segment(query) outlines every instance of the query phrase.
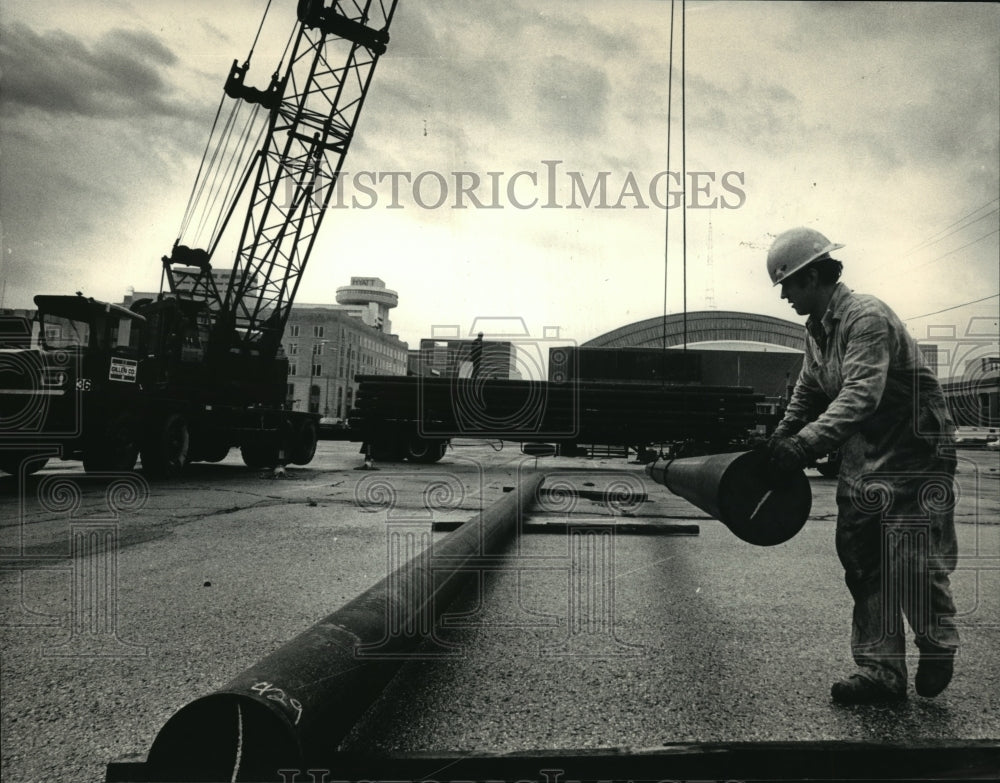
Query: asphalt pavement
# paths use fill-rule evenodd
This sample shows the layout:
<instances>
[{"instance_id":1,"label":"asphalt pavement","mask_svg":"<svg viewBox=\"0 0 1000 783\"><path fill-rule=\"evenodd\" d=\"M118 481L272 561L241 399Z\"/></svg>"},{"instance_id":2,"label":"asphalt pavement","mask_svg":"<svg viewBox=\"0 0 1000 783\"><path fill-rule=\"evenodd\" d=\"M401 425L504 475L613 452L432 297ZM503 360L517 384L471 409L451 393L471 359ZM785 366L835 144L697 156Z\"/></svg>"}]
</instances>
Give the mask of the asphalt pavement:
<instances>
[{"instance_id":1,"label":"asphalt pavement","mask_svg":"<svg viewBox=\"0 0 1000 783\"><path fill-rule=\"evenodd\" d=\"M516 484L519 468L560 471L580 492L553 496L533 512L532 523L568 523L555 532L528 532L514 539L502 567L492 569L447 616L437 637L451 645L447 656L432 648L408 661L344 744L346 751L510 752L537 749L656 747L681 742L838 740L902 743L1000 738L1000 496L996 453L962 451L957 515L961 560L953 579L963 643L954 684L935 700L916 697L894 707L838 707L829 701L829 682L850 672L850 602L833 547L833 481L812 475L813 511L803 531L777 547L752 547L621 459L575 460L524 457L513 445L459 444L436 466L380 465L378 471L362 471L356 443L322 442L315 462L279 478L243 468L236 456L216 465L198 465L180 482L148 485L138 477L86 477L70 463L49 467L23 487L0 478L1 772L5 781L101 781L108 761L145 755L162 724L182 705L215 689L386 575L388 522L419 526L467 519ZM612 527L623 522L647 526L698 525L698 534L620 534ZM628 489L609 504L599 491L625 476Z\"/></svg>"}]
</instances>

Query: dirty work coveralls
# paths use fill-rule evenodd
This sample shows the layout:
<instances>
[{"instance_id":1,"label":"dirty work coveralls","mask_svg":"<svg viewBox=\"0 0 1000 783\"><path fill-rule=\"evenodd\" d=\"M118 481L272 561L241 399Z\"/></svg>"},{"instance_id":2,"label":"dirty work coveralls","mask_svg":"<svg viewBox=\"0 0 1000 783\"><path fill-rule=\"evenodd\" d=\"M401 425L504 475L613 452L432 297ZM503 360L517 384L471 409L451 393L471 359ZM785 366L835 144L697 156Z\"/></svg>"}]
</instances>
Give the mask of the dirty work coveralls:
<instances>
[{"instance_id":1,"label":"dirty work coveralls","mask_svg":"<svg viewBox=\"0 0 1000 783\"><path fill-rule=\"evenodd\" d=\"M905 633L899 612L906 616L922 656L949 655L959 646L949 579L958 553L953 518L955 464L953 426L939 382L920 356L917 346L893 311L876 297L854 294L839 282L824 316L809 318L804 363L786 412L774 434L796 439L810 457L817 457L839 448L842 460L837 495L838 512L836 546L854 602L851 650L861 673L900 693L906 691Z\"/></svg>"}]
</instances>

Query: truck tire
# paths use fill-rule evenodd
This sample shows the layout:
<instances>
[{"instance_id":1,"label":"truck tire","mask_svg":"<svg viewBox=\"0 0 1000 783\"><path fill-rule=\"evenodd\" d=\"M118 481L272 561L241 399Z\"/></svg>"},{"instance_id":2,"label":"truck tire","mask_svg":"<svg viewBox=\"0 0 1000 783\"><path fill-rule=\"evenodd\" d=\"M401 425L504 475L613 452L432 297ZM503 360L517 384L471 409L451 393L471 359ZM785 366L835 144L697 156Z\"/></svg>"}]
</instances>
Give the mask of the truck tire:
<instances>
[{"instance_id":1,"label":"truck tire","mask_svg":"<svg viewBox=\"0 0 1000 783\"><path fill-rule=\"evenodd\" d=\"M318 437L317 423L310 419L306 419L294 429L290 453L290 462L299 465L305 465L312 461L317 447Z\"/></svg>"},{"instance_id":2,"label":"truck tire","mask_svg":"<svg viewBox=\"0 0 1000 783\"><path fill-rule=\"evenodd\" d=\"M186 418L180 414L170 414L156 425L148 437L141 451L143 471L151 476L161 478L176 477L182 473L188 462L190 442L190 433Z\"/></svg>"},{"instance_id":3,"label":"truck tire","mask_svg":"<svg viewBox=\"0 0 1000 783\"><path fill-rule=\"evenodd\" d=\"M137 433L137 424L132 416L122 412L112 418L97 440L91 443L84 449L83 464L85 472L128 472L134 470L139 454L139 447Z\"/></svg>"},{"instance_id":4,"label":"truck tire","mask_svg":"<svg viewBox=\"0 0 1000 783\"><path fill-rule=\"evenodd\" d=\"M23 472L23 475L30 475L42 469L47 463L49 458L45 456L34 457L32 452L6 451L0 453L0 471L17 476Z\"/></svg>"},{"instance_id":5,"label":"truck tire","mask_svg":"<svg viewBox=\"0 0 1000 783\"><path fill-rule=\"evenodd\" d=\"M248 443L240 447L242 459L247 466L255 469L272 468L278 465L279 461L279 450L276 444L256 443Z\"/></svg>"},{"instance_id":6,"label":"truck tire","mask_svg":"<svg viewBox=\"0 0 1000 783\"><path fill-rule=\"evenodd\" d=\"M447 441L434 439L426 439L419 436L413 436L407 442L404 453L405 457L409 462L427 464L438 462L444 455L447 449Z\"/></svg>"}]
</instances>

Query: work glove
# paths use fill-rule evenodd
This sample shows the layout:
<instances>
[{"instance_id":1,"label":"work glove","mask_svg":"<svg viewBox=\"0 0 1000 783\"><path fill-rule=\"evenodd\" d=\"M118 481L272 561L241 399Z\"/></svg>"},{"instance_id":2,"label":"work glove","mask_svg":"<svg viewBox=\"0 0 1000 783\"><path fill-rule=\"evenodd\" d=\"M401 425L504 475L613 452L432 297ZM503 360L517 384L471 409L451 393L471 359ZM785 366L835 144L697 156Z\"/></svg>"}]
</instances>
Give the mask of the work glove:
<instances>
[{"instance_id":1,"label":"work glove","mask_svg":"<svg viewBox=\"0 0 1000 783\"><path fill-rule=\"evenodd\" d=\"M793 437L772 437L768 443L768 452L770 467L778 473L792 473L804 468L809 461L808 456L798 440Z\"/></svg>"}]
</instances>

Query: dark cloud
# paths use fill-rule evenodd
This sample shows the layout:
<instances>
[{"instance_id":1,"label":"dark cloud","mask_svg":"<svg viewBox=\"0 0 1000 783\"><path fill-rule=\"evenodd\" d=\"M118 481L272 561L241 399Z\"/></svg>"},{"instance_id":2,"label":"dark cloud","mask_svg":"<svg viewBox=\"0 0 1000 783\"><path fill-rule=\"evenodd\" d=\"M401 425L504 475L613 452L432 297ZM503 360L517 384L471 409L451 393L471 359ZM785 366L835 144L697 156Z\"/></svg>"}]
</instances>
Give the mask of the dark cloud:
<instances>
[{"instance_id":1,"label":"dark cloud","mask_svg":"<svg viewBox=\"0 0 1000 783\"><path fill-rule=\"evenodd\" d=\"M593 24L580 14L569 15L564 13L549 15L538 11L537 18L532 20L544 37L565 42L582 52L586 52L591 59L600 60L607 56L618 57L636 46L635 33L627 30L626 25L621 32L607 29Z\"/></svg>"},{"instance_id":2,"label":"dark cloud","mask_svg":"<svg viewBox=\"0 0 1000 783\"><path fill-rule=\"evenodd\" d=\"M948 161L977 159L994 167L998 158L998 119L996 114L997 94L996 74L982 74L977 79L973 69L967 67L963 79L954 81L948 86L938 85L928 99L919 103L905 103L899 113L898 126L906 129L910 142L909 147L918 159L926 155L940 161Z\"/></svg>"},{"instance_id":3,"label":"dark cloud","mask_svg":"<svg viewBox=\"0 0 1000 783\"><path fill-rule=\"evenodd\" d=\"M562 54L541 60L533 89L537 111L548 129L580 137L602 135L607 121L605 115L610 91L610 84L606 72L583 63L571 60Z\"/></svg>"},{"instance_id":4,"label":"dark cloud","mask_svg":"<svg viewBox=\"0 0 1000 783\"><path fill-rule=\"evenodd\" d=\"M404 5L394 19L389 48L376 79L380 114L393 114L400 122L418 125L427 120L440 127L460 116L466 121L480 119L503 122L508 116L505 82L509 74L509 64L469 40L479 38L472 31L448 23L447 7ZM468 13L456 14L456 18L468 21ZM477 15L474 20L477 25L485 23L483 18Z\"/></svg>"},{"instance_id":5,"label":"dark cloud","mask_svg":"<svg viewBox=\"0 0 1000 783\"><path fill-rule=\"evenodd\" d=\"M379 86L379 100L391 103L394 111L415 112L425 117L429 113L449 117L462 116L466 120L479 117L502 121L508 116L508 108L504 101L506 93L502 83L509 70L504 62L475 58L465 59L457 57L449 60L435 58L416 61L399 70L395 81Z\"/></svg>"},{"instance_id":6,"label":"dark cloud","mask_svg":"<svg viewBox=\"0 0 1000 783\"><path fill-rule=\"evenodd\" d=\"M439 23L434 9L421 5L402 3L395 15L390 32L389 48L385 58L398 59L432 59L443 58L449 53L443 49L448 27Z\"/></svg>"},{"instance_id":7,"label":"dark cloud","mask_svg":"<svg viewBox=\"0 0 1000 783\"><path fill-rule=\"evenodd\" d=\"M788 151L800 139L806 137L798 99L783 86L763 79L745 77L739 84L723 85L692 73L686 77L687 106L690 114L689 123L691 127L703 129L714 138L722 138L735 145L748 145L759 150L771 152Z\"/></svg>"},{"instance_id":8,"label":"dark cloud","mask_svg":"<svg viewBox=\"0 0 1000 783\"><path fill-rule=\"evenodd\" d=\"M28 291L84 285L84 279L99 274L99 268L80 260L106 255L107 264L125 263L128 253L115 254L119 242L139 241L146 233L136 230L136 217L162 206L171 184L191 179L211 120L211 106L189 90L182 95L174 85L187 77L173 51L154 36L141 30L113 29L92 41L64 32L38 32L24 24L4 25L0 42L0 113L2 199L0 205L5 255L10 264L7 278L12 290ZM162 236L166 248L183 205L172 205L162 227L157 220L153 236ZM46 280L37 277L45 269Z\"/></svg>"},{"instance_id":9,"label":"dark cloud","mask_svg":"<svg viewBox=\"0 0 1000 783\"><path fill-rule=\"evenodd\" d=\"M455 59L504 60L523 40L524 29L544 15L533 7L523 9L511 2L476 4L475 13L470 14L467 0L443 0L431 4L401 3L393 20L389 47L391 57L450 60Z\"/></svg>"},{"instance_id":10,"label":"dark cloud","mask_svg":"<svg viewBox=\"0 0 1000 783\"><path fill-rule=\"evenodd\" d=\"M840 53L844 73L850 74L853 106L831 106L831 110L858 114L858 121L829 134L831 142L856 151L860 159L885 168L890 174L909 168L946 172L945 176L985 184L997 181L1000 152L997 101L1000 91L1000 15L996 3L809 3L801 6L784 41L788 51ZM833 70L831 80L846 78Z\"/></svg>"},{"instance_id":11,"label":"dark cloud","mask_svg":"<svg viewBox=\"0 0 1000 783\"><path fill-rule=\"evenodd\" d=\"M211 37L221 42L228 44L232 44L232 38L226 33L205 19L199 19L199 23L202 29Z\"/></svg>"},{"instance_id":12,"label":"dark cloud","mask_svg":"<svg viewBox=\"0 0 1000 783\"><path fill-rule=\"evenodd\" d=\"M118 28L110 31L101 38L95 46L95 50L99 56L113 58L125 52L141 53L143 59L154 61L162 65L173 65L179 58L156 37L145 31L129 30Z\"/></svg>"},{"instance_id":13,"label":"dark cloud","mask_svg":"<svg viewBox=\"0 0 1000 783\"><path fill-rule=\"evenodd\" d=\"M506 55L520 38L524 29L535 20L545 16L534 4L522 6L515 2L484 2L475 4L475 13L470 13L469 0L439 0L433 3L400 3L392 24L390 46L396 55L404 56L441 57L475 55L479 57L491 57L501 48ZM477 31L487 31L485 36L478 35Z\"/></svg>"},{"instance_id":14,"label":"dark cloud","mask_svg":"<svg viewBox=\"0 0 1000 783\"><path fill-rule=\"evenodd\" d=\"M513 2L479 3L472 15L465 0L448 0L428 5L402 4L393 25L389 57L406 66L394 66L403 77L379 89L402 113L417 112L422 117L481 119L495 125L525 120L524 94L516 89L526 77L532 80L535 103L541 110L541 118L555 130L592 134L604 128L604 115L611 90L605 71L607 62L628 48L630 40L626 33L610 32L590 22L583 13L569 13L557 6Z\"/></svg>"},{"instance_id":15,"label":"dark cloud","mask_svg":"<svg viewBox=\"0 0 1000 783\"><path fill-rule=\"evenodd\" d=\"M853 127L835 139L840 144L863 152L892 171L909 167L942 169L961 179L982 179L994 182L1000 173L1000 117L997 112L997 101L1000 94L1000 53L994 40L983 56L967 51L962 57L956 53L945 56L932 52L911 58L912 80L903 88L889 93L878 85L857 85L857 93L866 105L879 105L879 117L860 127Z\"/></svg>"},{"instance_id":16,"label":"dark cloud","mask_svg":"<svg viewBox=\"0 0 1000 783\"><path fill-rule=\"evenodd\" d=\"M65 32L36 32L26 25L17 23L4 30L0 45L0 65L3 71L2 104L8 115L27 109L36 109L51 113L103 117L116 117L185 114L184 105L171 99L171 90L163 75L163 70L176 62L176 56L156 38L146 32L120 29L109 31L91 45Z\"/></svg>"},{"instance_id":17,"label":"dark cloud","mask_svg":"<svg viewBox=\"0 0 1000 783\"><path fill-rule=\"evenodd\" d=\"M797 4L794 24L782 45L793 51L817 51L824 48L839 48L843 42L856 42L860 47L905 36L911 36L932 42L979 38L984 30L998 31L998 17L994 3L882 2L844 2L835 0L828 2L806 2Z\"/></svg>"}]
</instances>

